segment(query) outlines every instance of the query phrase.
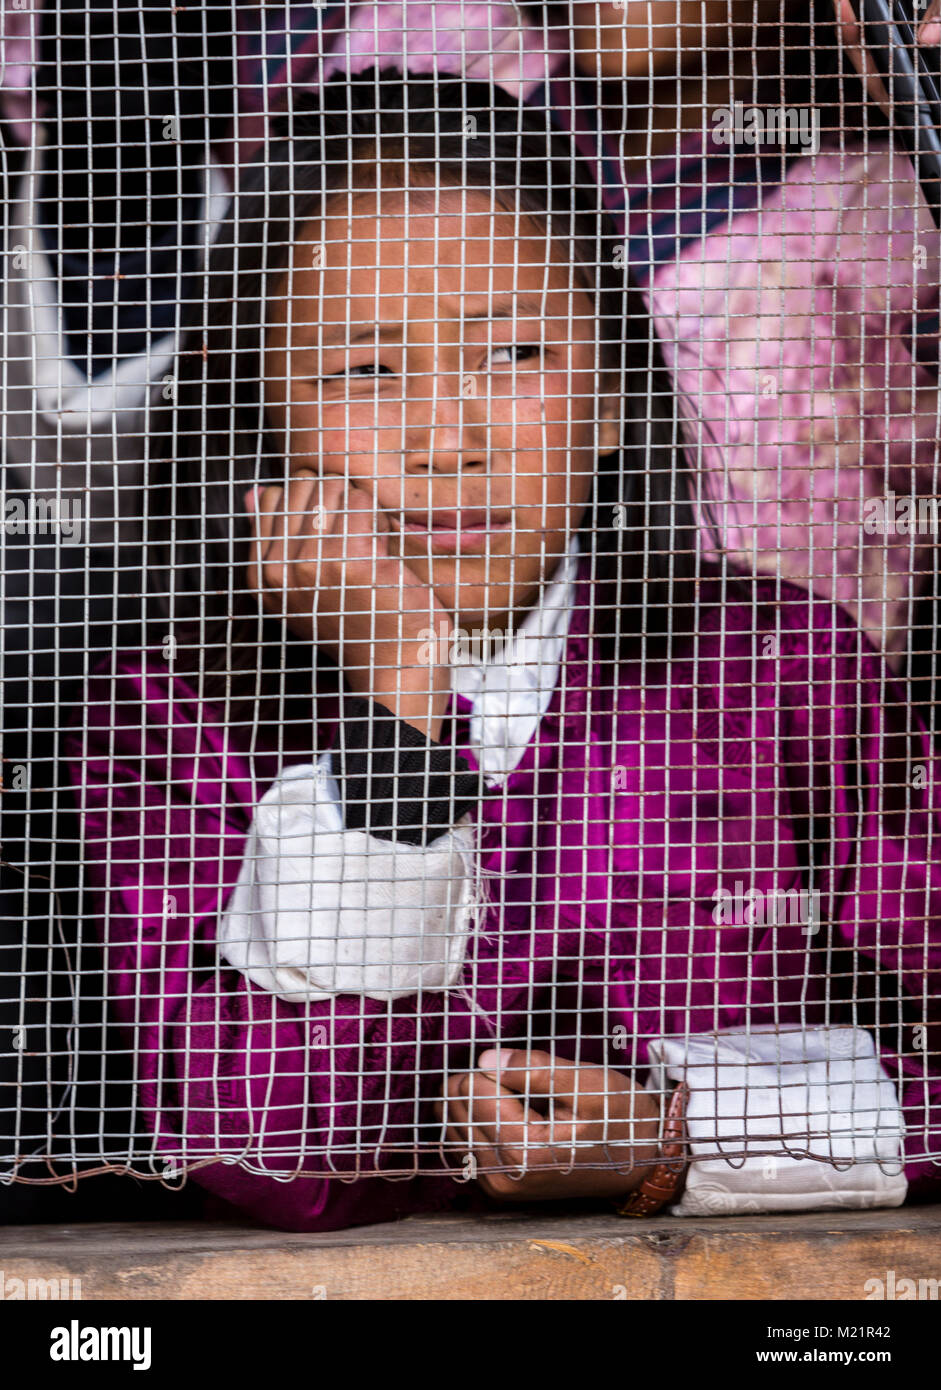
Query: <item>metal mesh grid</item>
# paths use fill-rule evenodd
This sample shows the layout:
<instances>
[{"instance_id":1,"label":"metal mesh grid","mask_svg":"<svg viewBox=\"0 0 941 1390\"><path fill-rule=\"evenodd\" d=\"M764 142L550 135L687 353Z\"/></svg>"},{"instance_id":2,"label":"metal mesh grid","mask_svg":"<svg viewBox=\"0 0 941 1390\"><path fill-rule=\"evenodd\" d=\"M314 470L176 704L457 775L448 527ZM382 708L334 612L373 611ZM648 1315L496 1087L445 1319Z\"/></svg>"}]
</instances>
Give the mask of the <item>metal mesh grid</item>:
<instances>
[{"instance_id":1,"label":"metal mesh grid","mask_svg":"<svg viewBox=\"0 0 941 1390\"><path fill-rule=\"evenodd\" d=\"M891 1202L939 1172L939 802L935 758L939 250L929 136L917 131L913 165L900 77L867 98L830 7L739 3L420 4L112 6L12 2L2 9L4 277L1 398L4 433L0 1177L40 1185L111 1170L203 1186L273 1221L340 1221L444 1203L473 1178L492 1195L615 1195L624 1173L653 1167L674 1086L689 1083L690 1211ZM415 1178L399 1197L312 1181L311 1176Z\"/></svg>"}]
</instances>

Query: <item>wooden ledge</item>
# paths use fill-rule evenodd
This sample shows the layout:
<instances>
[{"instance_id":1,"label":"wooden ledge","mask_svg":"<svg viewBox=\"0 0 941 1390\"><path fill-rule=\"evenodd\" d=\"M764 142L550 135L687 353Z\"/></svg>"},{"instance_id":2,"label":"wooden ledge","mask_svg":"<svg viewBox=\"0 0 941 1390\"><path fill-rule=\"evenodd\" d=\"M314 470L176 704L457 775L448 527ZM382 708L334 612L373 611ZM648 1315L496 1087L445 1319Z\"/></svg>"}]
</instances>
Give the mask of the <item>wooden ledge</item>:
<instances>
[{"instance_id":1,"label":"wooden ledge","mask_svg":"<svg viewBox=\"0 0 941 1390\"><path fill-rule=\"evenodd\" d=\"M714 1219L655 1218L642 1221L595 1214L549 1215L508 1210L482 1217L444 1214L326 1234L288 1234L241 1224L168 1223L9 1227L0 1232L0 1270L6 1280L80 1280L83 1300L217 1299L338 1300L541 1299L764 1299L865 1300L872 1292L871 1279L941 1279L941 1205L873 1211Z\"/></svg>"}]
</instances>

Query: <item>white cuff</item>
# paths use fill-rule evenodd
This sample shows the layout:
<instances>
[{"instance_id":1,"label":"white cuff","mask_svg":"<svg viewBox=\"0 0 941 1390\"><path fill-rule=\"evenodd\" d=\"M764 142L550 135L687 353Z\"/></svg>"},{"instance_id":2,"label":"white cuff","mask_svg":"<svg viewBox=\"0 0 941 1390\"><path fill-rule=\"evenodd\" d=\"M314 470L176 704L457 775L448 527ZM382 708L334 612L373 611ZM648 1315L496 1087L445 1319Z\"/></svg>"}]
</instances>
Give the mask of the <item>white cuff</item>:
<instances>
[{"instance_id":1,"label":"white cuff","mask_svg":"<svg viewBox=\"0 0 941 1390\"><path fill-rule=\"evenodd\" d=\"M470 812L450 831L425 847L387 840L343 827L342 810L328 751L317 763L285 770L259 802L247 840L239 879L223 914L218 938L221 956L254 983L290 1002L312 1002L340 994L356 994L383 1001L454 987L460 978L470 937L485 906Z\"/></svg>"},{"instance_id":2,"label":"white cuff","mask_svg":"<svg viewBox=\"0 0 941 1390\"><path fill-rule=\"evenodd\" d=\"M894 1086L883 1067L871 1034L856 1027L763 1027L653 1040L649 1046L651 1065L648 1088L667 1091L671 1082L686 1080L690 1087L687 1123L692 1158L682 1199L670 1209L672 1215L697 1216L902 1205L908 1190L901 1156L905 1126Z\"/></svg>"}]
</instances>

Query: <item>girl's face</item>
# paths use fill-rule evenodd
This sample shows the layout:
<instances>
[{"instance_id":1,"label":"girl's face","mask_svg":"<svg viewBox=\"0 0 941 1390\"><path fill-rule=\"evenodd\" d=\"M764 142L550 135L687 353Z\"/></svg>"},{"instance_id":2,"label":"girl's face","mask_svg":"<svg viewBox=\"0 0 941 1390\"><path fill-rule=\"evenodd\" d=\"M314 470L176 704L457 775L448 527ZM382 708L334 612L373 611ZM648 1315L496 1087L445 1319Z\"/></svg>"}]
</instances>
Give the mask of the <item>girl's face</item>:
<instances>
[{"instance_id":1,"label":"girl's face","mask_svg":"<svg viewBox=\"0 0 941 1390\"><path fill-rule=\"evenodd\" d=\"M572 280L563 244L551 243L537 223L496 208L484 193L423 188L360 191L331 200L323 223L310 223L296 244L284 291L272 305L264 368L268 421L291 474L302 468L344 477L371 497L390 525L387 543L434 592L459 627L506 626L510 615L532 602L566 550L589 498L598 455L615 451L620 445L620 400L595 367L596 327L592 297Z\"/></svg>"}]
</instances>

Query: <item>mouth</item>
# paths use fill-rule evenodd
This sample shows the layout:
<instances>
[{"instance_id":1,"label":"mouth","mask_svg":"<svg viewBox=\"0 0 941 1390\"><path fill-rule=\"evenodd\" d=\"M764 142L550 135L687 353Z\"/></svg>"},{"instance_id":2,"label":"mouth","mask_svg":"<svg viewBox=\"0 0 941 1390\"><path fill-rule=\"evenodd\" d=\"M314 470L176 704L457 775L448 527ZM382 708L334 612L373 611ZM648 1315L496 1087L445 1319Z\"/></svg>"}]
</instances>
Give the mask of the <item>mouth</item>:
<instances>
[{"instance_id":1,"label":"mouth","mask_svg":"<svg viewBox=\"0 0 941 1390\"><path fill-rule=\"evenodd\" d=\"M511 521L509 514L485 509L463 508L459 511L404 512L395 518L402 534L420 537L424 545L442 553L453 553L485 549L491 537L510 529Z\"/></svg>"}]
</instances>

